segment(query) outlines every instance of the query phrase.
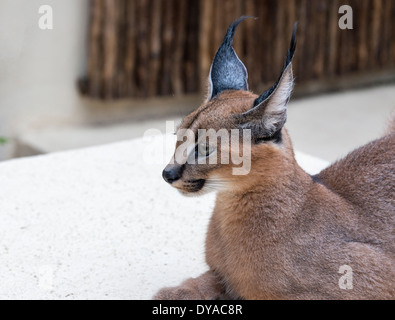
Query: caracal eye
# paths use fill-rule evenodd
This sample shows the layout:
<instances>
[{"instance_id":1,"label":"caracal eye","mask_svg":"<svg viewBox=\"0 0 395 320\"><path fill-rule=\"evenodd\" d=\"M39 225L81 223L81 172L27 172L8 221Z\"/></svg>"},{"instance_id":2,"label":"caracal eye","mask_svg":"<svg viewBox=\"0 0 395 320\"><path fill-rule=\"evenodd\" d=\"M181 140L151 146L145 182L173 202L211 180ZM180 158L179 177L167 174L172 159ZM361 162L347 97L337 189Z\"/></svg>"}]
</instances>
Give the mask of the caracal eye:
<instances>
[{"instance_id":1,"label":"caracal eye","mask_svg":"<svg viewBox=\"0 0 395 320\"><path fill-rule=\"evenodd\" d=\"M202 142L198 144L198 151L199 155L207 157L208 156L213 152L214 152L215 148L214 146L210 146L209 144L205 142Z\"/></svg>"}]
</instances>

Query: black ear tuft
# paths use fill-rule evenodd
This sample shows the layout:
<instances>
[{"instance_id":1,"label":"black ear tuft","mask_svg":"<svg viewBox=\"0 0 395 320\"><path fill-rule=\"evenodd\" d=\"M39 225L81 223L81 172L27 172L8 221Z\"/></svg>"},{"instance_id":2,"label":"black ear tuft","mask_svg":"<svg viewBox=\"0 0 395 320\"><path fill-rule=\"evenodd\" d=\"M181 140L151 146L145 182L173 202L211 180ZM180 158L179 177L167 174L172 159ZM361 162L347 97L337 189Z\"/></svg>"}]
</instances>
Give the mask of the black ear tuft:
<instances>
[{"instance_id":1,"label":"black ear tuft","mask_svg":"<svg viewBox=\"0 0 395 320\"><path fill-rule=\"evenodd\" d=\"M260 104L268 98L273 92L277 87L279 82L288 66L291 64L295 53L296 47L296 37L297 27L298 23L296 22L294 25L291 40L290 45L284 65L283 70L280 76L278 81L271 87L255 100L253 107L254 107Z\"/></svg>"},{"instance_id":2,"label":"black ear tuft","mask_svg":"<svg viewBox=\"0 0 395 320\"><path fill-rule=\"evenodd\" d=\"M252 108L242 114L234 115L236 123L243 129L250 129L252 134L257 141L261 140L265 140L276 138L281 130L287 119L287 106L293 87L294 81L292 69L292 61L294 56L296 45L296 29L297 25L295 23L290 45L285 62L284 67L278 80L274 85L255 100Z\"/></svg>"},{"instance_id":3,"label":"black ear tuft","mask_svg":"<svg viewBox=\"0 0 395 320\"><path fill-rule=\"evenodd\" d=\"M290 46L289 51L288 49L287 57L285 63L284 70L292 61L295 53L296 45L296 35L298 23L296 22L294 25L291 39Z\"/></svg>"},{"instance_id":4,"label":"black ear tuft","mask_svg":"<svg viewBox=\"0 0 395 320\"><path fill-rule=\"evenodd\" d=\"M215 55L210 71L209 79L210 85L209 99L211 99L224 90L248 90L248 84L247 82L248 76L246 68L237 55L232 47L233 39L237 26L249 16L243 16L232 23L229 27L222 43Z\"/></svg>"}]
</instances>

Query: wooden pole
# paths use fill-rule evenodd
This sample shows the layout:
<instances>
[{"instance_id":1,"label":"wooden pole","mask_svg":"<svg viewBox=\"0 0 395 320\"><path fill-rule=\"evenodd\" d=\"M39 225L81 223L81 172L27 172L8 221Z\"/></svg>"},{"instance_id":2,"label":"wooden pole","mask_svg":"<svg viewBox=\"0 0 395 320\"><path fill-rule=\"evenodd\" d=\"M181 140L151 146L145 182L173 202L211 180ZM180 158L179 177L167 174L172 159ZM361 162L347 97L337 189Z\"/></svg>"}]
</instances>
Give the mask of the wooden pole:
<instances>
[{"instance_id":1,"label":"wooden pole","mask_svg":"<svg viewBox=\"0 0 395 320\"><path fill-rule=\"evenodd\" d=\"M149 73L149 80L147 92L147 96L154 96L158 94L158 83L160 67L161 45L161 39L162 17L162 6L163 0L153 0L150 10L152 16L150 28L150 42L149 65L149 70L146 71Z\"/></svg>"},{"instance_id":2,"label":"wooden pole","mask_svg":"<svg viewBox=\"0 0 395 320\"><path fill-rule=\"evenodd\" d=\"M101 87L101 70L99 67L102 62L102 51L100 50L102 41L101 34L101 28L103 17L103 0L92 0L91 9L90 37L89 42L89 49L88 72L88 86L87 91L89 95L96 98L100 97Z\"/></svg>"},{"instance_id":3,"label":"wooden pole","mask_svg":"<svg viewBox=\"0 0 395 320\"><path fill-rule=\"evenodd\" d=\"M174 63L172 69L172 78L171 76L173 90L175 95L180 95L184 92L183 85L184 82L182 76L182 62L184 51L186 32L186 21L187 5L187 1L183 0L177 0L177 7L175 29L175 34L176 34L174 51L173 58Z\"/></svg>"},{"instance_id":4,"label":"wooden pole","mask_svg":"<svg viewBox=\"0 0 395 320\"><path fill-rule=\"evenodd\" d=\"M210 69L211 63L210 37L212 33L211 26L212 28L213 12L213 0L200 0L200 18L199 41L199 53L200 67L199 74L200 90L205 92L207 85L207 77Z\"/></svg>"}]
</instances>

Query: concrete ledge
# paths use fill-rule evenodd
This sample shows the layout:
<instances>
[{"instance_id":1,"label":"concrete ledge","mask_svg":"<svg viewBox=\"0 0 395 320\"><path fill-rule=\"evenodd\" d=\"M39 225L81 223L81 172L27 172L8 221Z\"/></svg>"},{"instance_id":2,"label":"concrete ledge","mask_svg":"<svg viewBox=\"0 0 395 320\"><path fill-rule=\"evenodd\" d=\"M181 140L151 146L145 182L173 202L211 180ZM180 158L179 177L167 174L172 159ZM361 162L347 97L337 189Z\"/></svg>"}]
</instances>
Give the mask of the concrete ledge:
<instances>
[{"instance_id":1,"label":"concrete ledge","mask_svg":"<svg viewBox=\"0 0 395 320\"><path fill-rule=\"evenodd\" d=\"M205 271L207 267L204 262L204 241L207 223L214 203L214 194L199 198L184 198L166 184L161 177L163 163L147 164L142 161L142 154L148 150L141 138L97 147L14 160L0 163L0 211L2 215L0 251L0 299L149 299L160 287L177 284L187 277L196 276ZM299 153L297 158L307 170L314 174L328 163ZM157 159L156 153L163 145L163 136L155 136L149 142L152 157ZM174 147L170 143L168 152Z\"/></svg>"}]
</instances>

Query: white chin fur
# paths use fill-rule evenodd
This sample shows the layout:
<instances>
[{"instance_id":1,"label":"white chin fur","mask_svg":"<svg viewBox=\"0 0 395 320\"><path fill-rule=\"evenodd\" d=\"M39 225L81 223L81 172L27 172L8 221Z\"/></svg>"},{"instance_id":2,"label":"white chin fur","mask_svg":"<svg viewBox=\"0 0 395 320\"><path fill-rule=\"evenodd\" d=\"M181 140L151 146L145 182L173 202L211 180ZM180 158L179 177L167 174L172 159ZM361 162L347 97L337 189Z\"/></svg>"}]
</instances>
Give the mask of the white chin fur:
<instances>
[{"instance_id":1,"label":"white chin fur","mask_svg":"<svg viewBox=\"0 0 395 320\"><path fill-rule=\"evenodd\" d=\"M229 188L229 181L225 181L221 179L213 178L207 178L205 184L202 189L196 192L187 192L180 190L179 190L184 196L191 197L195 197L207 194L212 192L216 192L225 190L225 189Z\"/></svg>"}]
</instances>

